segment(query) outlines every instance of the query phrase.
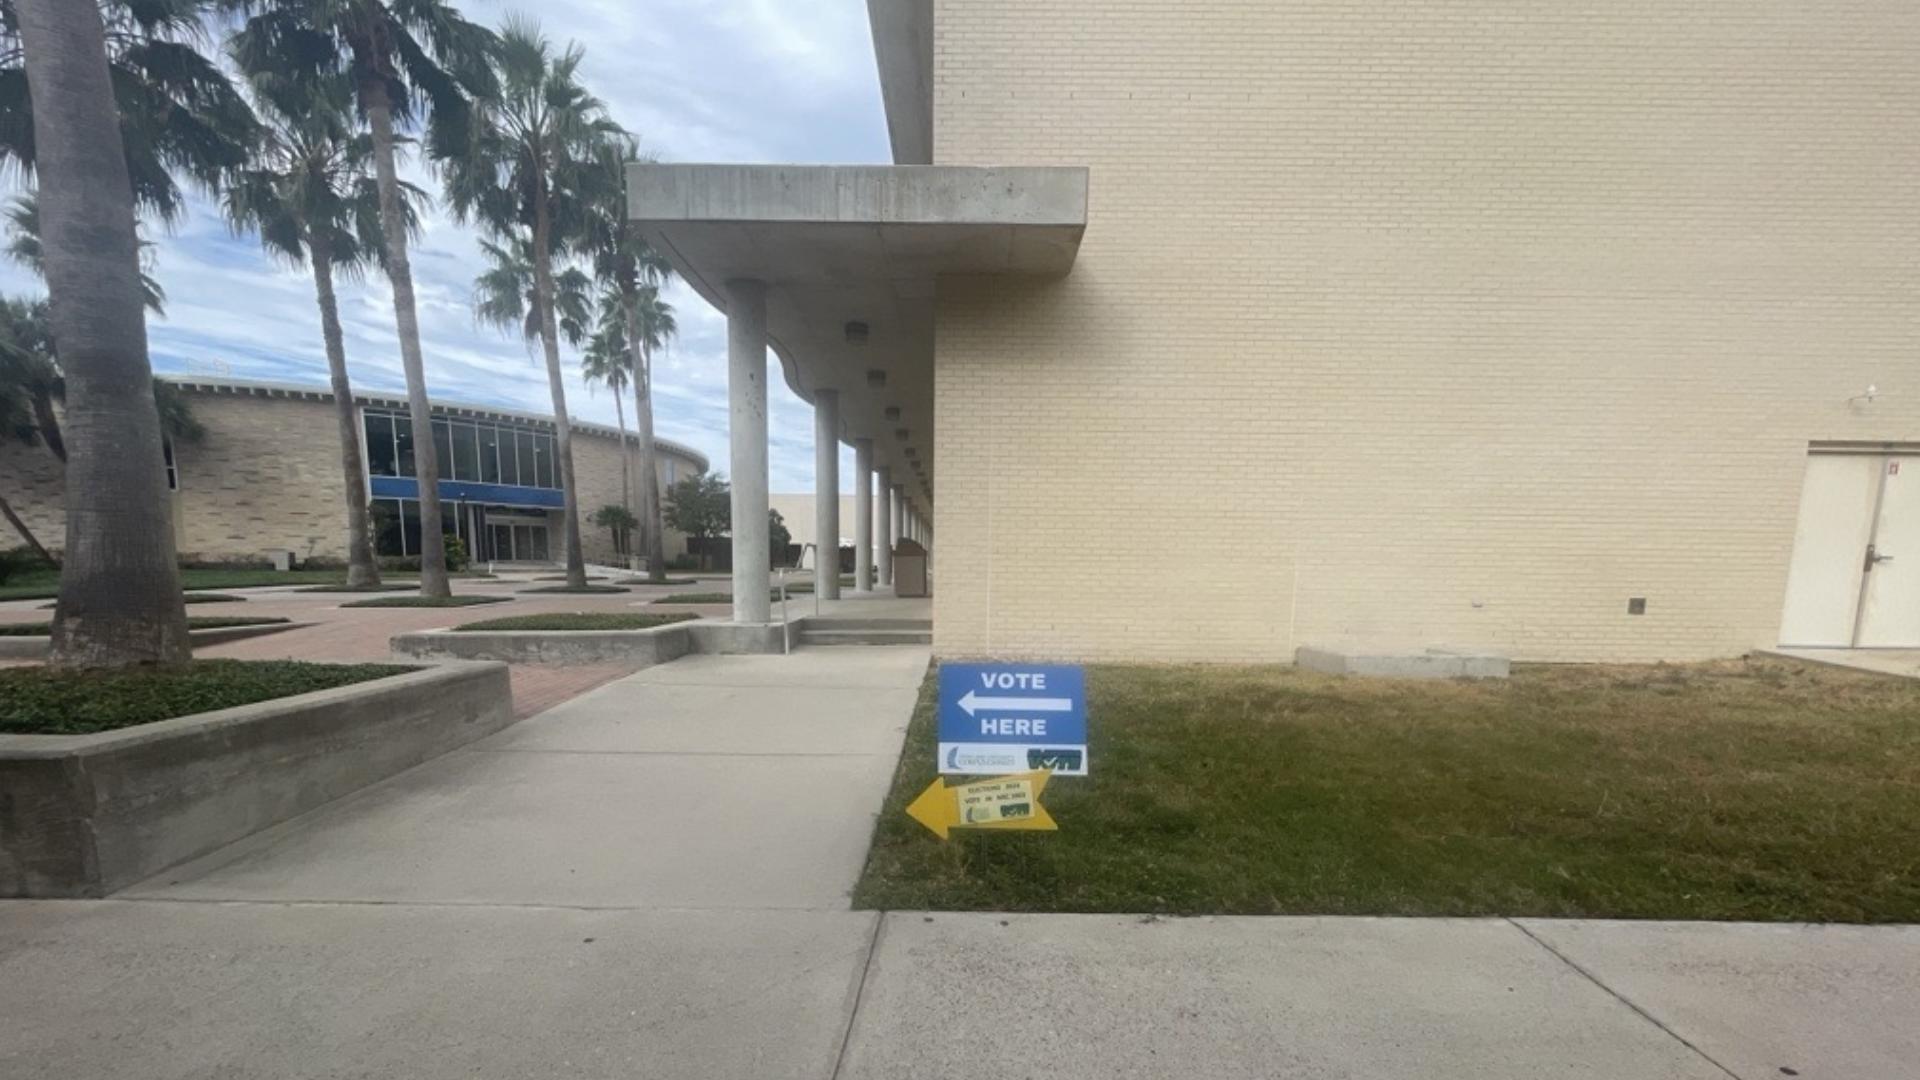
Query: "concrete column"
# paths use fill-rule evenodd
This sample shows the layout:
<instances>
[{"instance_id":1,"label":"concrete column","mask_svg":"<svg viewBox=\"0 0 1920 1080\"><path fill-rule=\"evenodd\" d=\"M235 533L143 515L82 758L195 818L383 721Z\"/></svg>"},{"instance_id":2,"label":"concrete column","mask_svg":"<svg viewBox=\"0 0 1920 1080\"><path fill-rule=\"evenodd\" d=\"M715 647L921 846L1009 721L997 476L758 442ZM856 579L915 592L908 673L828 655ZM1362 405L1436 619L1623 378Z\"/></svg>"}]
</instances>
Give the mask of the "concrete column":
<instances>
[{"instance_id":1,"label":"concrete column","mask_svg":"<svg viewBox=\"0 0 1920 1080\"><path fill-rule=\"evenodd\" d=\"M839 448L839 402L837 390L817 388L814 392L816 419L816 570L815 593L821 599L836 599L840 597L838 547L840 531L839 508L840 487L838 474Z\"/></svg>"},{"instance_id":2,"label":"concrete column","mask_svg":"<svg viewBox=\"0 0 1920 1080\"><path fill-rule=\"evenodd\" d=\"M871 595L872 587L870 576L873 564L873 518L872 468L873 446L870 438L854 439L855 453L855 593Z\"/></svg>"},{"instance_id":3,"label":"concrete column","mask_svg":"<svg viewBox=\"0 0 1920 1080\"><path fill-rule=\"evenodd\" d=\"M905 497L903 489L899 484L892 487L892 496L888 526L890 547L905 538L904 521Z\"/></svg>"},{"instance_id":4,"label":"concrete column","mask_svg":"<svg viewBox=\"0 0 1920 1080\"><path fill-rule=\"evenodd\" d=\"M766 283L751 278L727 281L731 489L733 620L741 623L770 622L770 542L769 531Z\"/></svg>"},{"instance_id":5,"label":"concrete column","mask_svg":"<svg viewBox=\"0 0 1920 1080\"><path fill-rule=\"evenodd\" d=\"M882 466L877 469L878 527L886 532L880 538L877 565L877 584L882 585L892 585L892 528L890 468Z\"/></svg>"}]
</instances>

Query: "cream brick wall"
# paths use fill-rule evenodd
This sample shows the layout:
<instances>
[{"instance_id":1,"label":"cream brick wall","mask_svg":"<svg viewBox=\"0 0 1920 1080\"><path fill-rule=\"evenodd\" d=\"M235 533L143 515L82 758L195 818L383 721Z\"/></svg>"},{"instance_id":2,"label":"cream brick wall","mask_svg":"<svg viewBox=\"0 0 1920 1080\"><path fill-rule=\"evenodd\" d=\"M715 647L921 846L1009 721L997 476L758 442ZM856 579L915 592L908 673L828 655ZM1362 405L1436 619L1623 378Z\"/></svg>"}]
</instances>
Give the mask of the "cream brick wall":
<instances>
[{"instance_id":1,"label":"cream brick wall","mask_svg":"<svg viewBox=\"0 0 1920 1080\"><path fill-rule=\"evenodd\" d=\"M618 444L611 438L576 432L573 443L582 527L583 550L588 561L609 565L618 564L610 532L591 523L591 516L603 506L622 503L622 471ZM675 459L677 475L685 476L689 471L697 471L697 461L661 450L655 456L663 507L667 486L667 460ZM678 558L686 553L686 536L669 528L664 540L667 559ZM637 470L636 451L634 466Z\"/></svg>"},{"instance_id":2,"label":"cream brick wall","mask_svg":"<svg viewBox=\"0 0 1920 1080\"><path fill-rule=\"evenodd\" d=\"M1681 659L1733 654L1775 641L1808 441L1920 439L1920 6L1906 0L1623 2L1599 6L1528 0L1380 4L1291 0L935 0L935 154L937 163L1090 165L1090 222L1075 272L1060 283L944 280L937 325L937 648L942 654L1283 661L1303 642L1487 645L1543 660ZM1868 407L1848 400L1873 382L1887 394Z\"/></svg>"},{"instance_id":3,"label":"cream brick wall","mask_svg":"<svg viewBox=\"0 0 1920 1080\"><path fill-rule=\"evenodd\" d=\"M255 395L193 393L188 401L207 434L198 442L175 445L180 487L173 498L176 544L183 560L258 560L277 550L291 550L304 557L346 559L346 513L334 407L331 401ZM0 442L0 490L43 543L52 548L64 547L63 481L59 465L45 449ZM589 561L614 562L610 534L583 521L601 506L621 501L621 470L616 441L580 431L574 441L583 525L583 548ZM674 458L679 476L697 468L696 460L660 451L663 480L666 460ZM670 558L686 552L685 536L669 530L665 547ZM560 557L560 513L552 513L555 557ZM0 533L0 548L16 546L20 540L8 529Z\"/></svg>"}]
</instances>

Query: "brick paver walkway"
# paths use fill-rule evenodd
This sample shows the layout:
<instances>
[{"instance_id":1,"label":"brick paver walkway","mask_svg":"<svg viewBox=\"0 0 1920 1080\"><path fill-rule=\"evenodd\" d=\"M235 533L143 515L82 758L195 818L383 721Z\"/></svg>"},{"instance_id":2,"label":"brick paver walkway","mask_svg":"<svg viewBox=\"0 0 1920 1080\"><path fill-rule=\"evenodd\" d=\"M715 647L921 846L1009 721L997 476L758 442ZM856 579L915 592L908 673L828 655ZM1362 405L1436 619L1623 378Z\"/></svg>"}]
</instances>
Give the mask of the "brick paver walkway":
<instances>
[{"instance_id":1,"label":"brick paver walkway","mask_svg":"<svg viewBox=\"0 0 1920 1080\"><path fill-rule=\"evenodd\" d=\"M200 658L275 659L344 662L376 662L391 659L389 640L398 633L446 627L479 620L537 613L646 611L653 600L675 592L695 591L695 587L634 587L627 593L592 595L529 595L517 591L554 583L507 579L459 579L454 584L455 593L512 596L511 602L462 608L346 608L341 605L364 596L330 593L302 593L293 588L223 590L228 594L245 598L239 602L191 605L188 613L195 616L278 616L311 626L212 646L196 651ZM512 665L512 681L516 715L523 718L541 712L631 671L624 665L576 666ZM43 621L51 617L44 600L0 602L0 623ZM725 606L662 609L725 618L730 611ZM702 582L699 589L725 588L725 582Z\"/></svg>"}]
</instances>

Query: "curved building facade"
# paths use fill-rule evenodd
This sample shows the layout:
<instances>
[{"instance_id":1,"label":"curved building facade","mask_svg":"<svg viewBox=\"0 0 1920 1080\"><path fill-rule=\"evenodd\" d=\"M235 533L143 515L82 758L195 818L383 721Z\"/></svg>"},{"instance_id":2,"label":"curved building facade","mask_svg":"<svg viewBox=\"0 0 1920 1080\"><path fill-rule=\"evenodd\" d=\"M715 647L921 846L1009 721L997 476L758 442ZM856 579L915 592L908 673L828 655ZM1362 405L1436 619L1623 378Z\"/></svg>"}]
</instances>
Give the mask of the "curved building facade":
<instances>
[{"instance_id":1,"label":"curved building facade","mask_svg":"<svg viewBox=\"0 0 1920 1080\"><path fill-rule=\"evenodd\" d=\"M204 434L196 440L170 441L167 450L177 549L184 561L256 561L276 552L292 552L298 560L346 558L344 493L333 394L323 386L166 376L183 391ZM434 401L433 433L441 466L440 490L447 531L458 534L477 561L557 561L564 549L564 516L554 453L555 426L551 417L464 403ZM356 394L377 553L403 559L420 553L418 486L413 476L415 437L404 397ZM590 562L617 563L625 560L614 535L587 520L602 506L622 503L624 477L619 431L612 427L575 421L573 445L585 552ZM44 448L0 443L0 489L43 543L55 548L65 542L62 467ZM660 489L709 466L705 456L678 443L656 439ZM670 559L686 553L685 537L669 531L665 546ZM638 441L630 431L625 437L630 460Z\"/></svg>"}]
</instances>

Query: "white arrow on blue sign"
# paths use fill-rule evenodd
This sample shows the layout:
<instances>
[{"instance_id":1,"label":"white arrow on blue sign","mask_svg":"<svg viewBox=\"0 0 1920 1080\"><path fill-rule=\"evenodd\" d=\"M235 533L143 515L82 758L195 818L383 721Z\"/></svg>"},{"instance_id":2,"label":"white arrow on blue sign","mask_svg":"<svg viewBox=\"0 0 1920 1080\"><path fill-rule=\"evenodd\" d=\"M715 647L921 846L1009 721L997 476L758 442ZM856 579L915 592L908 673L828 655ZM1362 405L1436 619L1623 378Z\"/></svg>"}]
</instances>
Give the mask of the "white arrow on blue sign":
<instances>
[{"instance_id":1,"label":"white arrow on blue sign","mask_svg":"<svg viewBox=\"0 0 1920 1080\"><path fill-rule=\"evenodd\" d=\"M997 775L1050 767L1057 776L1088 775L1087 726L1084 671L1080 666L943 663L939 680L938 745L940 774Z\"/></svg>"}]
</instances>

